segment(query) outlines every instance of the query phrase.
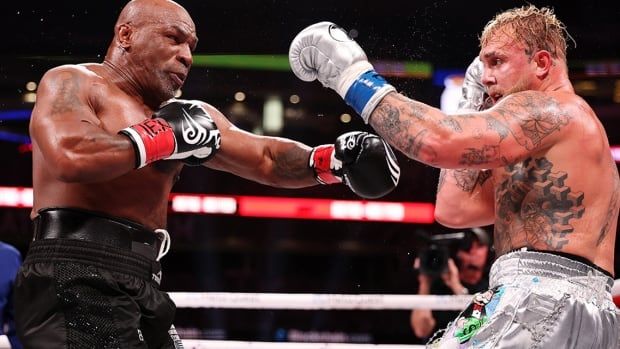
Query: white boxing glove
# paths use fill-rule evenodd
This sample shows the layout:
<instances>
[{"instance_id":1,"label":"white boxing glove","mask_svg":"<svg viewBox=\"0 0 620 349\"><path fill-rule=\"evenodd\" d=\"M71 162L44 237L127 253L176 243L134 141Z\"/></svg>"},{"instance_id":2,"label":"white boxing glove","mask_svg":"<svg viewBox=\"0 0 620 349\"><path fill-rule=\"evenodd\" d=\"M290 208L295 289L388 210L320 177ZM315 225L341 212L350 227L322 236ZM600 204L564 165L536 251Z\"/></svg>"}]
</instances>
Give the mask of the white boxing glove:
<instances>
[{"instance_id":1,"label":"white boxing glove","mask_svg":"<svg viewBox=\"0 0 620 349\"><path fill-rule=\"evenodd\" d=\"M462 89L462 94L458 104L458 109L460 113L480 111L484 110L492 106L492 101L489 97L483 84L482 85L483 64L477 56L468 67L465 74Z\"/></svg>"},{"instance_id":2,"label":"white boxing glove","mask_svg":"<svg viewBox=\"0 0 620 349\"><path fill-rule=\"evenodd\" d=\"M384 78L374 71L373 67L368 61L366 55L360 46L341 28L330 22L321 22L310 26L301 31L292 41L289 51L289 61L294 74L303 81L312 81L317 79L325 86L334 90L367 122L373 111L386 94L396 89L387 83Z\"/></svg>"}]
</instances>

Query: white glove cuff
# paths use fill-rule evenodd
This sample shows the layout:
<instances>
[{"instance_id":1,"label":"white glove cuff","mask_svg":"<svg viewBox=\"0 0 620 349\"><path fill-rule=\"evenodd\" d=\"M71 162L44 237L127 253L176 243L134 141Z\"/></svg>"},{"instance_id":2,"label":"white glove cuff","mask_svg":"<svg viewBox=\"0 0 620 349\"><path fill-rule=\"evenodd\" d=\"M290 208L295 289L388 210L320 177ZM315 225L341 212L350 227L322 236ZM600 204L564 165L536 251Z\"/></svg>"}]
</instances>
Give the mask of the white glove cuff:
<instances>
[{"instance_id":1,"label":"white glove cuff","mask_svg":"<svg viewBox=\"0 0 620 349\"><path fill-rule=\"evenodd\" d=\"M361 116L365 123L367 124L372 113L381 100L389 93L396 90L393 86L389 84L378 74L374 70L372 65L367 61L361 61L354 64L343 71L336 87L336 90L345 101L349 105Z\"/></svg>"},{"instance_id":2,"label":"white glove cuff","mask_svg":"<svg viewBox=\"0 0 620 349\"><path fill-rule=\"evenodd\" d=\"M346 94L351 86L362 74L375 68L368 61L364 60L363 61L359 61L348 67L339 75L341 75L336 87L336 91L344 100L346 95Z\"/></svg>"}]
</instances>

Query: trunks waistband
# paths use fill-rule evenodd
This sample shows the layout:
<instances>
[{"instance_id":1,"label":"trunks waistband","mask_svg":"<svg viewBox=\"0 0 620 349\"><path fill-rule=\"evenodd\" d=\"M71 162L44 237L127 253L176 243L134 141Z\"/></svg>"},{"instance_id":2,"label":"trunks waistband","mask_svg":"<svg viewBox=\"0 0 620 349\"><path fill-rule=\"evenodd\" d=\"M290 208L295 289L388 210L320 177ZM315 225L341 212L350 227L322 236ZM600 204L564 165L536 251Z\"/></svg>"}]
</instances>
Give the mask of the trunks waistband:
<instances>
[{"instance_id":1,"label":"trunks waistband","mask_svg":"<svg viewBox=\"0 0 620 349\"><path fill-rule=\"evenodd\" d=\"M79 240L102 244L138 254L153 261L157 258L160 241L154 232L139 224L131 221L97 212L74 208L46 208L39 211L34 220L34 241L52 239Z\"/></svg>"},{"instance_id":2,"label":"trunks waistband","mask_svg":"<svg viewBox=\"0 0 620 349\"><path fill-rule=\"evenodd\" d=\"M614 276L609 272L600 267L584 257L569 253L558 251L551 251L531 249L524 247L518 249L514 249L508 252L509 253L521 251L525 251L551 254L559 256L579 262L588 266L602 273L611 278Z\"/></svg>"},{"instance_id":3,"label":"trunks waistband","mask_svg":"<svg viewBox=\"0 0 620 349\"><path fill-rule=\"evenodd\" d=\"M149 281L154 281L158 286L161 278L161 267L160 263L146 258L139 254L114 247L88 241L65 239L43 239L32 242L27 255L24 261L24 265L43 263L81 263L87 265L134 276Z\"/></svg>"},{"instance_id":4,"label":"trunks waistband","mask_svg":"<svg viewBox=\"0 0 620 349\"><path fill-rule=\"evenodd\" d=\"M490 280L493 285L502 283L517 275L529 275L545 277L555 279L564 279L574 277L592 277L597 278L603 284L605 289L609 292L614 283L613 278L600 270L582 262L553 253L542 251L518 250L519 251L510 252L499 257L493 264L490 275Z\"/></svg>"}]
</instances>

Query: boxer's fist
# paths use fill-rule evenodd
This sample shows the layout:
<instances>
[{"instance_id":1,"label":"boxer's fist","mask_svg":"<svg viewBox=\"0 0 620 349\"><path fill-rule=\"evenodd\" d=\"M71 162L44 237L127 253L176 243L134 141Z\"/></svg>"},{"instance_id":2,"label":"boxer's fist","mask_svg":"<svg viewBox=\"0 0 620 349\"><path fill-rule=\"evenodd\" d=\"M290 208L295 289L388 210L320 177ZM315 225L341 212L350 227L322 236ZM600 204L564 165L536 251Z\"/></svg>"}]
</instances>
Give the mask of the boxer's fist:
<instances>
[{"instance_id":1,"label":"boxer's fist","mask_svg":"<svg viewBox=\"0 0 620 349\"><path fill-rule=\"evenodd\" d=\"M294 74L303 81L312 81L317 79L325 86L334 90L351 106L361 115L366 123L375 107L385 95L396 90L374 71L373 67L368 61L366 55L360 46L341 28L331 22L321 22L303 29L293 40L289 49L289 61Z\"/></svg>"},{"instance_id":2,"label":"boxer's fist","mask_svg":"<svg viewBox=\"0 0 620 349\"><path fill-rule=\"evenodd\" d=\"M215 154L220 147L221 143L221 138L220 133L214 121L204 108L197 101L179 100L173 100L156 111L153 117L163 119L169 122L176 136L177 146L173 154L165 159L181 159L186 164L192 166L197 166L202 164Z\"/></svg>"},{"instance_id":3,"label":"boxer's fist","mask_svg":"<svg viewBox=\"0 0 620 349\"><path fill-rule=\"evenodd\" d=\"M309 165L315 172L317 180L323 184L328 184L344 182L353 192L362 197L372 199L386 195L396 187L400 174L400 169L396 158L390 146L378 136L364 132L350 132L339 136L334 145L325 145L314 148L311 154Z\"/></svg>"},{"instance_id":4,"label":"boxer's fist","mask_svg":"<svg viewBox=\"0 0 620 349\"><path fill-rule=\"evenodd\" d=\"M491 103L485 88L482 83L483 65L479 58L477 56L468 67L465 74L462 89L462 94L458 104L458 108L459 112L464 112L481 111L486 109L491 106Z\"/></svg>"},{"instance_id":5,"label":"boxer's fist","mask_svg":"<svg viewBox=\"0 0 620 349\"><path fill-rule=\"evenodd\" d=\"M132 142L136 151L136 169L160 159L180 159L188 165L200 165L213 155L220 148L220 133L212 119L205 110L198 102L183 100L172 100L156 111L152 118L126 128L118 132L127 136Z\"/></svg>"},{"instance_id":6,"label":"boxer's fist","mask_svg":"<svg viewBox=\"0 0 620 349\"><path fill-rule=\"evenodd\" d=\"M373 69L361 47L341 28L330 22L320 22L304 29L292 41L289 51L289 59L291 67L296 76L304 81L312 81L318 79L324 86L335 90L344 98L348 87L356 77L362 73Z\"/></svg>"}]
</instances>

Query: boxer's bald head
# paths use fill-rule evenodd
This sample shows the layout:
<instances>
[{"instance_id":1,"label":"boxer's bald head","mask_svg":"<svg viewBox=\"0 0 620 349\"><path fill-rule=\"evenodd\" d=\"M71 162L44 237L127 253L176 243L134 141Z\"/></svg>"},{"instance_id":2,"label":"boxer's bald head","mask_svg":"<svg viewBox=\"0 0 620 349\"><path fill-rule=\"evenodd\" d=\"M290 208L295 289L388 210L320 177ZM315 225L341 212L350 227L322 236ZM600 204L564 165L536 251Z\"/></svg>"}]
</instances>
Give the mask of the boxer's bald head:
<instances>
[{"instance_id":1,"label":"boxer's bald head","mask_svg":"<svg viewBox=\"0 0 620 349\"><path fill-rule=\"evenodd\" d=\"M119 16L115 28L126 23L133 23L138 25L142 23L151 22L162 22L171 16L183 18L184 17L191 22L191 18L188 12L180 5L174 1L166 0L132 0L124 7Z\"/></svg>"},{"instance_id":2,"label":"boxer's bald head","mask_svg":"<svg viewBox=\"0 0 620 349\"><path fill-rule=\"evenodd\" d=\"M166 0L132 0L126 4L119 16L115 25L115 38L118 36L119 30L123 25L131 25L134 27L140 27L147 24L164 24L177 21L184 23L195 32L195 25L188 12L180 5L174 1Z\"/></svg>"}]
</instances>

